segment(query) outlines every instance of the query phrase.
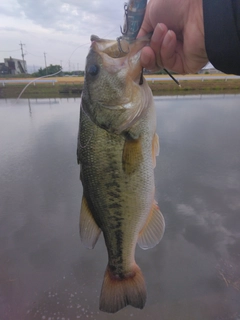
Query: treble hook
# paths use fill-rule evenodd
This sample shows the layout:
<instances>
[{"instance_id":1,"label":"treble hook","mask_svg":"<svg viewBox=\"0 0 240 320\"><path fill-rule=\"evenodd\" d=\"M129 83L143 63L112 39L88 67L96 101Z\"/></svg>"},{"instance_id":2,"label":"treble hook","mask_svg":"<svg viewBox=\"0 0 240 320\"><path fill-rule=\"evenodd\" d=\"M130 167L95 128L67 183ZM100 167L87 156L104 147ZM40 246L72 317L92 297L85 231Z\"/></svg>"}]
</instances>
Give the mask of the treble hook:
<instances>
[{"instance_id":1,"label":"treble hook","mask_svg":"<svg viewBox=\"0 0 240 320\"><path fill-rule=\"evenodd\" d=\"M123 36L126 36L128 31L128 4L126 3L124 4L125 20L124 26L123 29L124 27L124 31L120 25L120 30Z\"/></svg>"},{"instance_id":2,"label":"treble hook","mask_svg":"<svg viewBox=\"0 0 240 320\"><path fill-rule=\"evenodd\" d=\"M121 53L126 54L130 53L129 52L129 48L127 52L123 50L122 46L121 45L121 41L123 37L121 36L117 38L118 45L118 49Z\"/></svg>"},{"instance_id":3,"label":"treble hook","mask_svg":"<svg viewBox=\"0 0 240 320\"><path fill-rule=\"evenodd\" d=\"M120 29L122 36L118 37L117 40L118 44L118 48L120 52L125 54L129 53L129 49L128 52L124 51L121 45L121 41L124 35L125 36L126 36L128 32L129 25L128 24L128 4L126 3L125 2L124 7L125 20L123 30L121 25L120 28Z\"/></svg>"}]
</instances>

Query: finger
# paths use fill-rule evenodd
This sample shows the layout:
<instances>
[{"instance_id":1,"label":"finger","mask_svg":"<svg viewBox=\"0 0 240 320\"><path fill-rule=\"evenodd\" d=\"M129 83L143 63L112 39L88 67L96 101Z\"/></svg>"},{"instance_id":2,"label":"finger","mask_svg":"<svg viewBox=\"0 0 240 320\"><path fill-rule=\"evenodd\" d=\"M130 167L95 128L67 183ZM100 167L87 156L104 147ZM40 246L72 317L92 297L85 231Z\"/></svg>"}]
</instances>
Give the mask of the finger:
<instances>
[{"instance_id":1,"label":"finger","mask_svg":"<svg viewBox=\"0 0 240 320\"><path fill-rule=\"evenodd\" d=\"M177 41L176 35L172 30L168 30L163 40L161 48L161 61L164 68L180 73L185 73L185 72L182 59L182 45L181 43Z\"/></svg>"},{"instance_id":2,"label":"finger","mask_svg":"<svg viewBox=\"0 0 240 320\"><path fill-rule=\"evenodd\" d=\"M164 39L167 33L168 29L167 29L166 25L162 24L163 23L158 23L155 28L151 40L150 45L154 52L156 57L156 64L158 67L162 67L161 57L160 53L161 51L161 47Z\"/></svg>"},{"instance_id":3,"label":"finger","mask_svg":"<svg viewBox=\"0 0 240 320\"><path fill-rule=\"evenodd\" d=\"M140 60L141 58L141 63L142 67L148 70L152 70L156 69L156 63L155 54L151 47L144 47L142 50Z\"/></svg>"},{"instance_id":4,"label":"finger","mask_svg":"<svg viewBox=\"0 0 240 320\"><path fill-rule=\"evenodd\" d=\"M157 25L152 36L150 44L150 47L147 47L143 48L141 55L141 63L143 67L149 70L157 70L162 67L160 52L162 43L165 36L167 32L167 27L163 24L159 23L161 24L157 24Z\"/></svg>"},{"instance_id":5,"label":"finger","mask_svg":"<svg viewBox=\"0 0 240 320\"><path fill-rule=\"evenodd\" d=\"M149 25L144 19L144 21L138 34L137 38L141 37L153 31L153 29L151 25Z\"/></svg>"}]
</instances>

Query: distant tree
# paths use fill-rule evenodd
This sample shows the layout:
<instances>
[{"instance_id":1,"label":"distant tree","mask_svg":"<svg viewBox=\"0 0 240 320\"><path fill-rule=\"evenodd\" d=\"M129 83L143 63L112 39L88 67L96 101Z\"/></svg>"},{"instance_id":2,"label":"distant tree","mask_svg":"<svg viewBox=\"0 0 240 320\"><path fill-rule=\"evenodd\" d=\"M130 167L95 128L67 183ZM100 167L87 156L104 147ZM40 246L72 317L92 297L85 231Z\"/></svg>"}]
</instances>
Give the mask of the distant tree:
<instances>
[{"instance_id":1,"label":"distant tree","mask_svg":"<svg viewBox=\"0 0 240 320\"><path fill-rule=\"evenodd\" d=\"M61 71L62 67L59 65L54 65L50 64L50 66L47 66L49 67L42 69L44 68L41 68L37 71L39 72L34 73L33 76L38 77L44 76L47 75L51 75L56 73L60 71Z\"/></svg>"},{"instance_id":2,"label":"distant tree","mask_svg":"<svg viewBox=\"0 0 240 320\"><path fill-rule=\"evenodd\" d=\"M32 74L32 77L36 77L35 78L43 76L55 74L55 73L59 72L57 76L84 76L84 71L80 70L73 71L61 71L62 70L62 67L59 65L52 65L52 64L46 68L41 68L36 72Z\"/></svg>"},{"instance_id":3,"label":"distant tree","mask_svg":"<svg viewBox=\"0 0 240 320\"><path fill-rule=\"evenodd\" d=\"M72 72L68 71L62 71L61 74L63 76L84 76L84 71L80 70L76 71L70 71Z\"/></svg>"},{"instance_id":4,"label":"distant tree","mask_svg":"<svg viewBox=\"0 0 240 320\"><path fill-rule=\"evenodd\" d=\"M50 74L48 75L56 73L60 71L61 71L62 67L59 65L53 65L51 63L49 67L47 67L47 74Z\"/></svg>"}]
</instances>

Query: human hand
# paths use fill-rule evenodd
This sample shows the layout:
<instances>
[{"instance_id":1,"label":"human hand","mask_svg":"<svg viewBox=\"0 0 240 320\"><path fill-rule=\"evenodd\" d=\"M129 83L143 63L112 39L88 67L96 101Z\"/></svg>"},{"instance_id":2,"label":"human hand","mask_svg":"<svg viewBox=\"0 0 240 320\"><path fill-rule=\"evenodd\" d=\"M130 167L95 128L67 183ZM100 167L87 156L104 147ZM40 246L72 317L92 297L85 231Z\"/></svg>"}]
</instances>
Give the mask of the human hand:
<instances>
[{"instance_id":1,"label":"human hand","mask_svg":"<svg viewBox=\"0 0 240 320\"><path fill-rule=\"evenodd\" d=\"M155 70L163 68L182 74L189 73L194 73L200 70L208 61L207 55L205 47L204 36L203 14L202 7L202 0L150 0L147 6L145 15L138 37L153 31L150 46L142 49L141 58L141 63L143 67L149 70Z\"/></svg>"}]
</instances>

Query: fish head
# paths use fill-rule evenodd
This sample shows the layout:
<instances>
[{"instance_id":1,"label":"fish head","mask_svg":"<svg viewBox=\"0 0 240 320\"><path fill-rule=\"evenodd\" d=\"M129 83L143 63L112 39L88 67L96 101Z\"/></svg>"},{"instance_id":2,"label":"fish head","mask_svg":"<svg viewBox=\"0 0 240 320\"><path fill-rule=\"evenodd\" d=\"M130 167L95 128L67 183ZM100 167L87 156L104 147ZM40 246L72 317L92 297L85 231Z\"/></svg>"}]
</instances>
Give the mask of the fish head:
<instances>
[{"instance_id":1,"label":"fish head","mask_svg":"<svg viewBox=\"0 0 240 320\"><path fill-rule=\"evenodd\" d=\"M142 69L140 62L140 57L141 49L149 43L151 37L145 36L135 40L131 43L121 40L111 40L101 39L96 36L91 36L92 43L86 61L84 86L82 96L82 107L84 111L96 125L110 132L119 134L133 125L147 108L148 100L152 98L151 91L145 81L140 85Z\"/></svg>"}]
</instances>

